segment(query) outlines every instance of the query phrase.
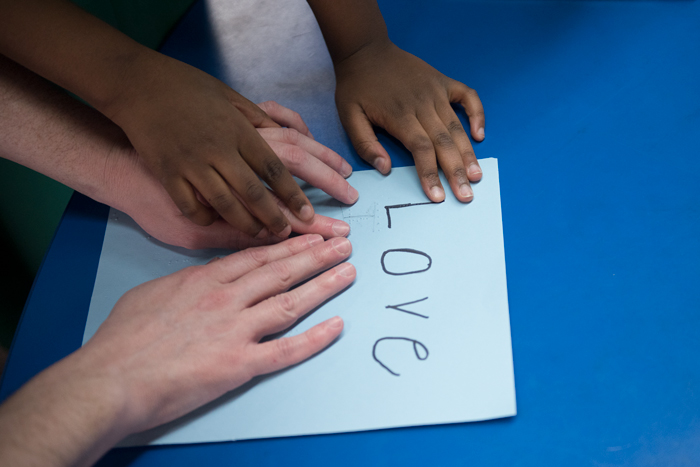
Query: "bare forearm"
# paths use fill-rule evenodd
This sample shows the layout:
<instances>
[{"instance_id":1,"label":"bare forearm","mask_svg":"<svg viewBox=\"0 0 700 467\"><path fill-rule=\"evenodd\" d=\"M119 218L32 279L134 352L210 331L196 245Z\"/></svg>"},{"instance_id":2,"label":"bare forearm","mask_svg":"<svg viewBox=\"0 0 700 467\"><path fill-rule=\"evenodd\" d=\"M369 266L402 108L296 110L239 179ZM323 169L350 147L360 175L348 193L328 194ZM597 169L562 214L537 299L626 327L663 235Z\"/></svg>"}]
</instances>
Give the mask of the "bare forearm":
<instances>
[{"instance_id":1,"label":"bare forearm","mask_svg":"<svg viewBox=\"0 0 700 467\"><path fill-rule=\"evenodd\" d=\"M122 396L115 390L116 386L105 378L93 376L81 370L81 354L74 354L39 374L6 401L0 408L0 465L15 466L62 466L91 465L124 435L119 419L122 413Z\"/></svg>"},{"instance_id":2,"label":"bare forearm","mask_svg":"<svg viewBox=\"0 0 700 467\"><path fill-rule=\"evenodd\" d=\"M153 53L117 30L65 0L0 0L0 53L81 97L101 111L108 112L112 103L122 94L128 73L142 54Z\"/></svg>"},{"instance_id":3,"label":"bare forearm","mask_svg":"<svg viewBox=\"0 0 700 467\"><path fill-rule=\"evenodd\" d=\"M389 42L386 26L380 10L375 0L307 0L318 22L334 63L337 64L370 44L380 44Z\"/></svg>"},{"instance_id":4,"label":"bare forearm","mask_svg":"<svg viewBox=\"0 0 700 467\"><path fill-rule=\"evenodd\" d=\"M0 156L35 170L103 203L114 204L113 196L114 190L107 190L115 181L113 175L111 155L130 146L122 131L114 124L94 110L80 103L35 74L0 55L0 146Z\"/></svg>"}]
</instances>

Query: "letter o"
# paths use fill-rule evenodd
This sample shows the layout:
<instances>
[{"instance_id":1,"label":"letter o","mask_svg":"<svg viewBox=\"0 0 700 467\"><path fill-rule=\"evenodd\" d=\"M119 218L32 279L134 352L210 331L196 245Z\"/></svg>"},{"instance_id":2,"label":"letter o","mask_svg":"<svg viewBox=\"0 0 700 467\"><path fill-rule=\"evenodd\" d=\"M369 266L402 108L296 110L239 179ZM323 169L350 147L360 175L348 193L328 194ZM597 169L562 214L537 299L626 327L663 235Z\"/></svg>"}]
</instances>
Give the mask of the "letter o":
<instances>
[{"instance_id":1,"label":"letter o","mask_svg":"<svg viewBox=\"0 0 700 467\"><path fill-rule=\"evenodd\" d=\"M384 272L390 275L397 275L395 276L413 274L425 272L425 271L429 270L432 264L432 258L427 254L423 252L413 249L391 249L384 252L381 257L381 262L382 268ZM409 253L418 255L426 257L428 260L427 266L423 269L413 270L405 272L394 272L390 271L386 268L385 261L385 257L390 253Z\"/></svg>"}]
</instances>

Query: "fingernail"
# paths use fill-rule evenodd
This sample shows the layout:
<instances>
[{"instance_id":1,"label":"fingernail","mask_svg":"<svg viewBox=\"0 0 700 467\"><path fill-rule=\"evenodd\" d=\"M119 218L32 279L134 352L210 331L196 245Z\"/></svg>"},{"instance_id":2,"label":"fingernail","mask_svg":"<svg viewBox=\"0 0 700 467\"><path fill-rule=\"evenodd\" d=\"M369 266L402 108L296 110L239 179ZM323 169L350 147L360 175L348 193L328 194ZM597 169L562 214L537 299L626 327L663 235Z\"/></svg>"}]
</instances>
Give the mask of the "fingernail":
<instances>
[{"instance_id":1,"label":"fingernail","mask_svg":"<svg viewBox=\"0 0 700 467\"><path fill-rule=\"evenodd\" d=\"M348 235L350 231L350 227L347 223L340 221L336 221L338 222L334 222L332 226L332 230L336 236L344 237Z\"/></svg>"},{"instance_id":2,"label":"fingernail","mask_svg":"<svg viewBox=\"0 0 700 467\"><path fill-rule=\"evenodd\" d=\"M386 161L382 158L379 157L374 160L372 164L375 168L377 170L381 172L382 173L384 173L386 169Z\"/></svg>"},{"instance_id":3,"label":"fingernail","mask_svg":"<svg viewBox=\"0 0 700 467\"><path fill-rule=\"evenodd\" d=\"M282 238L286 238L291 234L292 228L290 225L287 225L277 236Z\"/></svg>"},{"instance_id":4,"label":"fingernail","mask_svg":"<svg viewBox=\"0 0 700 467\"><path fill-rule=\"evenodd\" d=\"M342 166L341 171L341 175L345 178L349 177L352 173L353 171L351 166L345 161L344 160Z\"/></svg>"},{"instance_id":5,"label":"fingernail","mask_svg":"<svg viewBox=\"0 0 700 467\"><path fill-rule=\"evenodd\" d=\"M485 137L485 133L484 128L479 128L477 131L477 136L481 139L483 139Z\"/></svg>"},{"instance_id":6,"label":"fingernail","mask_svg":"<svg viewBox=\"0 0 700 467\"><path fill-rule=\"evenodd\" d=\"M314 217L314 213L312 208L308 205L305 205L301 208L300 213L300 219L304 221L309 221Z\"/></svg>"},{"instance_id":7,"label":"fingernail","mask_svg":"<svg viewBox=\"0 0 700 467\"><path fill-rule=\"evenodd\" d=\"M351 201L352 203L356 202L359 197L359 194L357 190L353 187L349 185L348 188L348 197Z\"/></svg>"},{"instance_id":8,"label":"fingernail","mask_svg":"<svg viewBox=\"0 0 700 467\"><path fill-rule=\"evenodd\" d=\"M460 186L459 191L460 195L464 198L469 199L469 198L473 198L473 192L470 186L466 184L464 184Z\"/></svg>"},{"instance_id":9,"label":"fingernail","mask_svg":"<svg viewBox=\"0 0 700 467\"><path fill-rule=\"evenodd\" d=\"M468 171L469 175L475 176L480 175L482 174L482 170L480 168L478 164L474 163L468 168Z\"/></svg>"},{"instance_id":10,"label":"fingernail","mask_svg":"<svg viewBox=\"0 0 700 467\"><path fill-rule=\"evenodd\" d=\"M337 316L332 318L327 321L327 326L331 329L335 330L339 329L343 327L343 320L339 317Z\"/></svg>"},{"instance_id":11,"label":"fingernail","mask_svg":"<svg viewBox=\"0 0 700 467\"><path fill-rule=\"evenodd\" d=\"M431 198L432 196L434 202L435 201L439 201L443 199L444 199L444 190L437 186L435 186L430 189Z\"/></svg>"},{"instance_id":12,"label":"fingernail","mask_svg":"<svg viewBox=\"0 0 700 467\"><path fill-rule=\"evenodd\" d=\"M339 237L341 238L335 238L330 241L335 250L344 255L348 254L351 250L351 246L350 241L345 238Z\"/></svg>"},{"instance_id":13,"label":"fingernail","mask_svg":"<svg viewBox=\"0 0 700 467\"><path fill-rule=\"evenodd\" d=\"M344 277L352 277L354 274L355 269L354 266L348 263L343 263L336 267L336 272L340 275Z\"/></svg>"},{"instance_id":14,"label":"fingernail","mask_svg":"<svg viewBox=\"0 0 700 467\"><path fill-rule=\"evenodd\" d=\"M307 238L308 244L312 246L323 242L324 240L322 236L318 235L309 235L311 236L307 236Z\"/></svg>"}]
</instances>

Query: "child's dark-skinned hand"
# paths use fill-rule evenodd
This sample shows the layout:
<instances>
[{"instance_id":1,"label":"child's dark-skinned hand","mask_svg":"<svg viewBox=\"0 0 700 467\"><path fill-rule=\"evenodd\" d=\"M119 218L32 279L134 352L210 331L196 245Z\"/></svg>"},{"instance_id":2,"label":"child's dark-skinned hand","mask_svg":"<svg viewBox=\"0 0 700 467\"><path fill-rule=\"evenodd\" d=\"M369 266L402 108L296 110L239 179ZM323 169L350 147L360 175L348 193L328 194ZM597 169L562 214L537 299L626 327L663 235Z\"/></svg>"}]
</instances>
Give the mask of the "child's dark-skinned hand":
<instances>
[{"instance_id":1,"label":"child's dark-skinned hand","mask_svg":"<svg viewBox=\"0 0 700 467\"><path fill-rule=\"evenodd\" d=\"M260 179L264 180L294 215L303 221L310 221L314 215L312 206L285 166L259 134L255 128L279 127L264 111L217 79L191 66L148 50L125 72L123 91L101 111L122 128L134 147L186 217L200 225L210 225L220 216L233 226L253 237L265 228L282 238L288 236L292 228L271 194Z\"/></svg>"},{"instance_id":2,"label":"child's dark-skinned hand","mask_svg":"<svg viewBox=\"0 0 700 467\"><path fill-rule=\"evenodd\" d=\"M474 197L469 183L480 180L482 173L467 135L450 103L459 103L464 107L469 118L472 136L477 142L484 139L484 114L482 105L476 92L462 83L447 77L417 57L400 49L388 40L369 44L350 56L335 64L337 81L336 100L341 120L358 154L382 173L387 174L391 167L390 157L378 141L371 125L382 127L403 143L413 156L423 189L428 197L435 202L443 201L445 194L438 175L438 166L443 170L456 197L463 202L470 202Z\"/></svg>"}]
</instances>

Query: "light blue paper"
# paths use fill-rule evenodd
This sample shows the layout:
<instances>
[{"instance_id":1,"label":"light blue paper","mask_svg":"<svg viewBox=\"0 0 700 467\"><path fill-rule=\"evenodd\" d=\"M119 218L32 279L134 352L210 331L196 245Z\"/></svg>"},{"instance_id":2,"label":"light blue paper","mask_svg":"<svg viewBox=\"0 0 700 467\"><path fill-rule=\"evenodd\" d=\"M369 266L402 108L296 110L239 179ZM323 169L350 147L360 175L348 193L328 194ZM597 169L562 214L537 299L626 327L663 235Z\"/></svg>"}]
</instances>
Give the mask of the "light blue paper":
<instances>
[{"instance_id":1,"label":"light blue paper","mask_svg":"<svg viewBox=\"0 0 700 467\"><path fill-rule=\"evenodd\" d=\"M345 328L339 339L325 351L292 368L260 378L181 419L125 440L124 445L189 443L290 436L484 420L516 415L516 410L501 217L497 159L480 160L484 180L474 185L475 199L471 204L460 204L448 190L445 203L390 208L390 229L386 206L427 202L413 167L395 168L387 178L374 171L355 172L349 180L362 196L354 206L342 206L315 188L305 190L319 214L345 220L351 225L352 263L357 267L357 279L349 289L321 307L287 333L293 336L336 314L345 320ZM89 339L123 293L138 284L194 264L203 264L222 250L191 251L166 246L146 235L128 216L113 210L110 214L83 342ZM392 275L427 268L423 273ZM384 252L405 248L426 254L398 251Z\"/></svg>"}]
</instances>

